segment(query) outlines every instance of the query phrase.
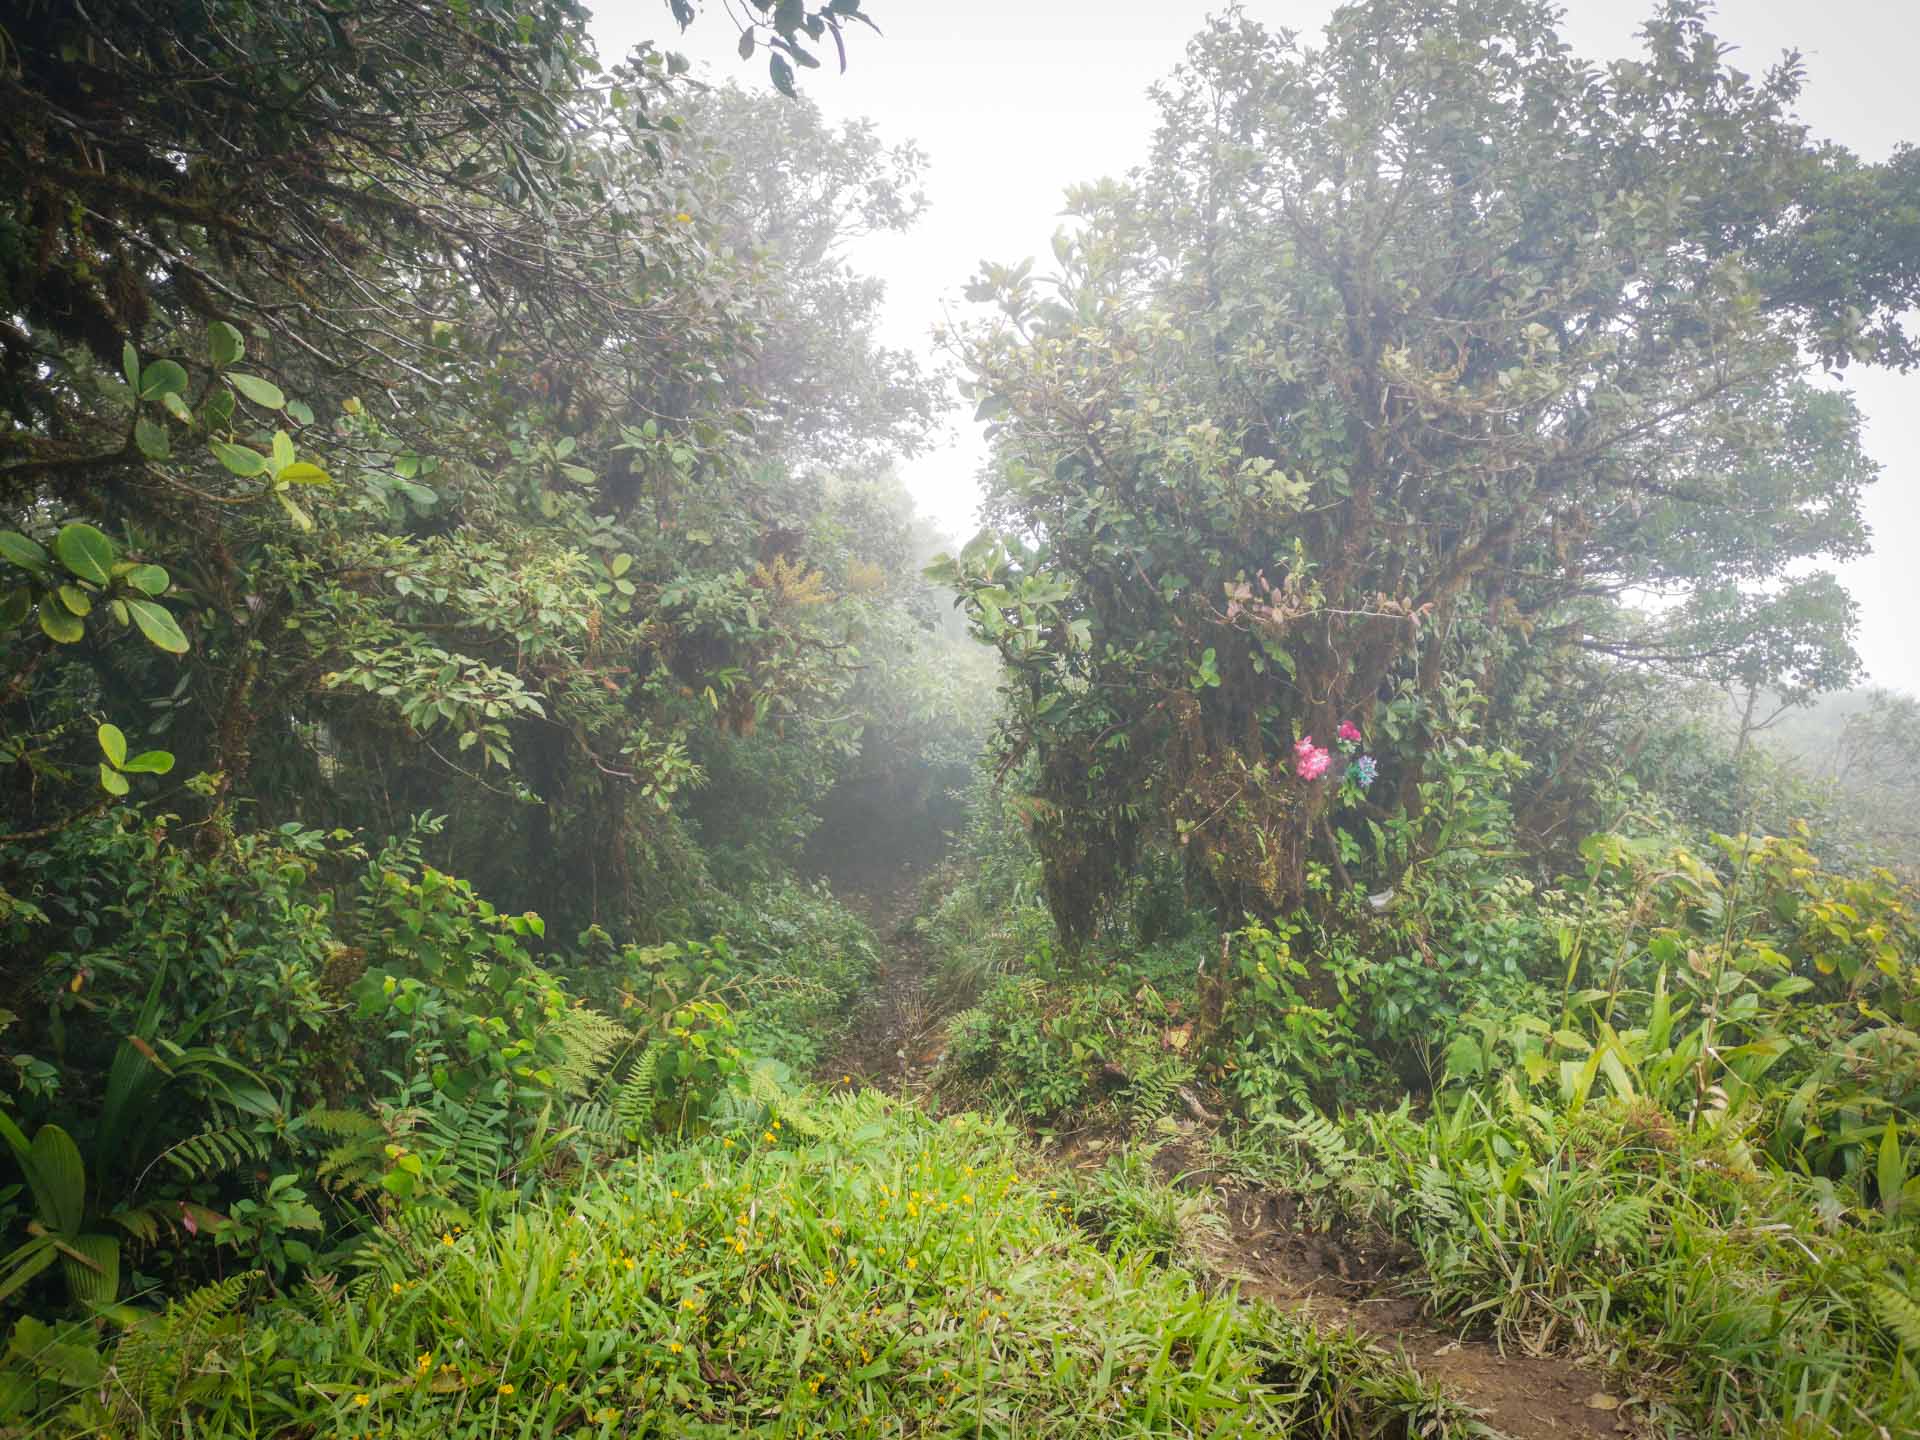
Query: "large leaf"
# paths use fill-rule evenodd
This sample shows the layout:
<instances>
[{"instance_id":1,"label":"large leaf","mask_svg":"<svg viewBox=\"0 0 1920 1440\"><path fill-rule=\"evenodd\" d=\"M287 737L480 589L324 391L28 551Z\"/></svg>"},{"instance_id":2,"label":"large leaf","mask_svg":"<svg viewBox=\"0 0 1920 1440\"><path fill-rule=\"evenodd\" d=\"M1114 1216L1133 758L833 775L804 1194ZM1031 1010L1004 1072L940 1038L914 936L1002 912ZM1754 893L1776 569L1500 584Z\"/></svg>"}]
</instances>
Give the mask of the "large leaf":
<instances>
[{"instance_id":1,"label":"large leaf","mask_svg":"<svg viewBox=\"0 0 1920 1440\"><path fill-rule=\"evenodd\" d=\"M44 579L50 578L49 556L42 546L16 531L0 530L0 557Z\"/></svg>"},{"instance_id":2,"label":"large leaf","mask_svg":"<svg viewBox=\"0 0 1920 1440\"><path fill-rule=\"evenodd\" d=\"M171 752L160 750L149 750L138 754L127 760L120 768L127 774L141 773L162 774L170 773L174 766L175 758Z\"/></svg>"},{"instance_id":3,"label":"large leaf","mask_svg":"<svg viewBox=\"0 0 1920 1440\"><path fill-rule=\"evenodd\" d=\"M160 649L176 654L185 654L189 648L188 641L170 613L163 607L149 600L139 600L128 597L125 602L135 623L148 641Z\"/></svg>"},{"instance_id":4,"label":"large leaf","mask_svg":"<svg viewBox=\"0 0 1920 1440\"><path fill-rule=\"evenodd\" d=\"M84 637L85 630L82 621L48 598L39 605L38 616L41 629L51 639L60 644L76 644Z\"/></svg>"},{"instance_id":5,"label":"large leaf","mask_svg":"<svg viewBox=\"0 0 1920 1440\"><path fill-rule=\"evenodd\" d=\"M251 478L265 473L269 466L266 458L252 448L218 440L211 440L210 447L216 456L229 471L243 478Z\"/></svg>"},{"instance_id":6,"label":"large leaf","mask_svg":"<svg viewBox=\"0 0 1920 1440\"><path fill-rule=\"evenodd\" d=\"M54 540L54 550L63 565L73 574L92 583L104 586L109 583L116 550L111 540L96 528L81 521L64 525Z\"/></svg>"},{"instance_id":7,"label":"large leaf","mask_svg":"<svg viewBox=\"0 0 1920 1440\"><path fill-rule=\"evenodd\" d=\"M187 373L182 366L172 360L157 360L147 365L142 371L138 390L141 400L152 400L166 394L184 394L189 382Z\"/></svg>"},{"instance_id":8,"label":"large leaf","mask_svg":"<svg viewBox=\"0 0 1920 1440\"><path fill-rule=\"evenodd\" d=\"M247 399L266 408L278 410L285 406L286 397L279 387L261 377L244 372L227 372L225 378Z\"/></svg>"},{"instance_id":9,"label":"large leaf","mask_svg":"<svg viewBox=\"0 0 1920 1440\"><path fill-rule=\"evenodd\" d=\"M208 344L210 358L214 366L223 369L238 362L245 355L245 343L241 332L229 323L221 321L214 321L208 325Z\"/></svg>"},{"instance_id":10,"label":"large leaf","mask_svg":"<svg viewBox=\"0 0 1920 1440\"><path fill-rule=\"evenodd\" d=\"M314 523L310 515L284 491L276 491L276 496L291 521L303 532L313 531Z\"/></svg>"},{"instance_id":11,"label":"large leaf","mask_svg":"<svg viewBox=\"0 0 1920 1440\"><path fill-rule=\"evenodd\" d=\"M125 574L127 584L150 596L159 596L167 590L170 584L170 576L163 567L153 564L139 564Z\"/></svg>"},{"instance_id":12,"label":"large leaf","mask_svg":"<svg viewBox=\"0 0 1920 1440\"><path fill-rule=\"evenodd\" d=\"M135 421L135 442L142 455L151 460L164 460L170 457L170 440L164 426L142 415Z\"/></svg>"},{"instance_id":13,"label":"large leaf","mask_svg":"<svg viewBox=\"0 0 1920 1440\"><path fill-rule=\"evenodd\" d=\"M30 1151L30 1164L24 1166L40 1219L47 1228L63 1236L77 1235L84 1212L85 1194L85 1170L78 1147L65 1130L56 1125L49 1124L41 1127L33 1139Z\"/></svg>"},{"instance_id":14,"label":"large leaf","mask_svg":"<svg viewBox=\"0 0 1920 1440\"><path fill-rule=\"evenodd\" d=\"M85 1234L57 1243L62 1255L63 1270L70 1290L75 1299L88 1306L108 1305L118 1298L120 1258L120 1243L116 1237L100 1234Z\"/></svg>"},{"instance_id":15,"label":"large leaf","mask_svg":"<svg viewBox=\"0 0 1920 1440\"><path fill-rule=\"evenodd\" d=\"M97 730L97 737L102 750L113 766L117 768L124 765L127 754L127 743L123 732L116 726L110 723L102 723Z\"/></svg>"},{"instance_id":16,"label":"large leaf","mask_svg":"<svg viewBox=\"0 0 1920 1440\"><path fill-rule=\"evenodd\" d=\"M1877 1155L1876 1177L1881 1207L1889 1215L1896 1213L1901 1204L1905 1175L1897 1122L1889 1118Z\"/></svg>"}]
</instances>

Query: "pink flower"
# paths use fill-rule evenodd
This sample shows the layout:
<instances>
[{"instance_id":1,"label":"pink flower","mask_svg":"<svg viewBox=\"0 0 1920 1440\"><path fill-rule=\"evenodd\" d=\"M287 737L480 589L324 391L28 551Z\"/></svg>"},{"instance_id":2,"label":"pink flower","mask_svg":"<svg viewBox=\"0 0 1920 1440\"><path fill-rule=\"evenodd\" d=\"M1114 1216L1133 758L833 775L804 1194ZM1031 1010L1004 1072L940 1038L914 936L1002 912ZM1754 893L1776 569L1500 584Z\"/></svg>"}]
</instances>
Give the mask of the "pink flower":
<instances>
[{"instance_id":1,"label":"pink flower","mask_svg":"<svg viewBox=\"0 0 1920 1440\"><path fill-rule=\"evenodd\" d=\"M1339 725L1338 737L1341 741L1352 742L1359 742L1362 738L1362 732L1350 721L1344 721Z\"/></svg>"},{"instance_id":2,"label":"pink flower","mask_svg":"<svg viewBox=\"0 0 1920 1440\"><path fill-rule=\"evenodd\" d=\"M1330 765L1330 755L1326 749L1314 745L1312 738L1309 734L1297 742L1294 747L1297 758L1296 773L1302 780L1309 781L1317 780L1326 773Z\"/></svg>"}]
</instances>

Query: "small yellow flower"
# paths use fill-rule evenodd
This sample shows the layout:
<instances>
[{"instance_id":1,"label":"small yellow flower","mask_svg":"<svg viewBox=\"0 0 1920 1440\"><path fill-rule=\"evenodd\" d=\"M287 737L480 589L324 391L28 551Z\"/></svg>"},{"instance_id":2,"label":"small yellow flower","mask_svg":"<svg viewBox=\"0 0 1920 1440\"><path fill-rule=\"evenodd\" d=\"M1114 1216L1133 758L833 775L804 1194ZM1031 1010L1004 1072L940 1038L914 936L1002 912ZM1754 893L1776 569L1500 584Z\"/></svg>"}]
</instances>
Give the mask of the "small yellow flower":
<instances>
[{"instance_id":1,"label":"small yellow flower","mask_svg":"<svg viewBox=\"0 0 1920 1440\"><path fill-rule=\"evenodd\" d=\"M676 1340L670 1343L668 1348L672 1354L679 1354L683 1352L684 1347L682 1343Z\"/></svg>"},{"instance_id":2,"label":"small yellow flower","mask_svg":"<svg viewBox=\"0 0 1920 1440\"><path fill-rule=\"evenodd\" d=\"M370 1405L370 1396L363 1392L354 1394L353 1399L354 1405L364 1408Z\"/></svg>"},{"instance_id":3,"label":"small yellow flower","mask_svg":"<svg viewBox=\"0 0 1920 1440\"><path fill-rule=\"evenodd\" d=\"M622 1259L626 1270L631 1271L635 1269L637 1262L632 1256L627 1256Z\"/></svg>"},{"instance_id":4,"label":"small yellow flower","mask_svg":"<svg viewBox=\"0 0 1920 1440\"><path fill-rule=\"evenodd\" d=\"M503 1396L509 1396L514 1393L515 1387L510 1383L503 1383L498 1386L498 1393Z\"/></svg>"},{"instance_id":5,"label":"small yellow flower","mask_svg":"<svg viewBox=\"0 0 1920 1440\"><path fill-rule=\"evenodd\" d=\"M688 1311L693 1311L698 1309L697 1302L690 1298L682 1299L681 1308Z\"/></svg>"},{"instance_id":6,"label":"small yellow flower","mask_svg":"<svg viewBox=\"0 0 1920 1440\"><path fill-rule=\"evenodd\" d=\"M684 224L691 223L693 217L687 212L682 211L675 214L674 218L676 222Z\"/></svg>"},{"instance_id":7,"label":"small yellow flower","mask_svg":"<svg viewBox=\"0 0 1920 1440\"><path fill-rule=\"evenodd\" d=\"M776 1137L772 1130L763 1131L763 1141L770 1144L775 1142Z\"/></svg>"},{"instance_id":8,"label":"small yellow flower","mask_svg":"<svg viewBox=\"0 0 1920 1440\"><path fill-rule=\"evenodd\" d=\"M826 1284L831 1286L837 1283L837 1274L833 1269L829 1268L825 1273L824 1278Z\"/></svg>"},{"instance_id":9,"label":"small yellow flower","mask_svg":"<svg viewBox=\"0 0 1920 1440\"><path fill-rule=\"evenodd\" d=\"M443 1233L441 1239L444 1246L452 1247L455 1242L452 1233Z\"/></svg>"},{"instance_id":10,"label":"small yellow flower","mask_svg":"<svg viewBox=\"0 0 1920 1440\"><path fill-rule=\"evenodd\" d=\"M402 1283L397 1281L392 1283L391 1288L391 1293L398 1295L403 1293L404 1287Z\"/></svg>"},{"instance_id":11,"label":"small yellow flower","mask_svg":"<svg viewBox=\"0 0 1920 1440\"><path fill-rule=\"evenodd\" d=\"M417 1356L416 1367L419 1372L424 1374L431 1368L432 1358L430 1352L423 1351Z\"/></svg>"},{"instance_id":12,"label":"small yellow flower","mask_svg":"<svg viewBox=\"0 0 1920 1440\"><path fill-rule=\"evenodd\" d=\"M911 1256L907 1258L906 1264L908 1269L917 1269L917 1259Z\"/></svg>"},{"instance_id":13,"label":"small yellow flower","mask_svg":"<svg viewBox=\"0 0 1920 1440\"><path fill-rule=\"evenodd\" d=\"M730 1137L723 1138L723 1148L733 1148L734 1142Z\"/></svg>"}]
</instances>

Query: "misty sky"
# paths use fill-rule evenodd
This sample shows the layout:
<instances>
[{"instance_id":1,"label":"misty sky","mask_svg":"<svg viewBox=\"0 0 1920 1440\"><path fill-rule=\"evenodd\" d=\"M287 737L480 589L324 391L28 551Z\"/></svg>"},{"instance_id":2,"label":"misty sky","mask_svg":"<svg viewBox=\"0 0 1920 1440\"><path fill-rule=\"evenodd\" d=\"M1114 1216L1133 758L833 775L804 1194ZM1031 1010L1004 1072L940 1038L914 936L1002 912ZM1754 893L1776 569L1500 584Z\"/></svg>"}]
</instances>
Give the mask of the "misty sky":
<instances>
[{"instance_id":1,"label":"misty sky","mask_svg":"<svg viewBox=\"0 0 1920 1440\"><path fill-rule=\"evenodd\" d=\"M871 116L888 138L913 139L928 153L929 215L913 233L865 242L854 259L888 283L888 342L928 352L934 325L969 312L958 291L982 260L1046 259L1066 185L1123 173L1144 159L1156 116L1145 90L1171 69L1213 4L1166 0L864 0L885 38L860 30L850 40L850 71L805 73L804 88L830 118ZM1920 140L1920 100L1912 70L1920 49L1920 5L1913 0L1723 0L1713 28L1737 49L1731 63L1757 73L1790 47L1803 51L1809 76L1799 112L1815 131L1877 161L1903 139ZM1866 446L1883 469L1865 504L1876 552L1843 572L1864 613L1859 645L1874 682L1920 693L1920 375L1854 370L1848 377L1866 418ZM604 59L618 58L643 37L681 49L721 77L765 87L764 58L743 64L721 0L708 0L700 24L678 40L658 0L602 0L593 28ZM906 477L920 506L956 536L971 532L984 444L966 412L956 411L950 442L908 467ZM1577 53L1595 60L1629 53L1652 0L1572 0L1562 31ZM1333 7L1331 0L1246 0L1244 11L1270 26L1317 32Z\"/></svg>"}]
</instances>

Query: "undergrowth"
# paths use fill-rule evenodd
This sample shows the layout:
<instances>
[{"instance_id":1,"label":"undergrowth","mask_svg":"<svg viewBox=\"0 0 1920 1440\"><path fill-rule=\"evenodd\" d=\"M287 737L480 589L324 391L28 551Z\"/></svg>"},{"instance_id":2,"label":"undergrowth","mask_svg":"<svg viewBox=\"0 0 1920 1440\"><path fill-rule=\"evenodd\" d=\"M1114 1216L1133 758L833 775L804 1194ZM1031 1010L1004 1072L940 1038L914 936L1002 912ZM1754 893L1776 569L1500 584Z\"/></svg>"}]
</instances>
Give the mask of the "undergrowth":
<instances>
[{"instance_id":1,"label":"undergrowth","mask_svg":"<svg viewBox=\"0 0 1920 1440\"><path fill-rule=\"evenodd\" d=\"M1006 1125L965 1114L943 1121L866 1093L788 1100L755 1136L713 1136L633 1154L574 1192L476 1205L473 1224L423 1236L420 1248L371 1247L351 1271L264 1303L242 1322L234 1311L251 1276L203 1293L134 1330L96 1370L82 1374L54 1331L14 1342L53 1393L28 1434L400 1436L887 1435L1464 1435L1475 1429L1463 1414L1355 1338L1318 1335L1271 1312L1207 1290L1124 1235L1097 1249L1072 1224L1072 1206Z\"/></svg>"}]
</instances>

